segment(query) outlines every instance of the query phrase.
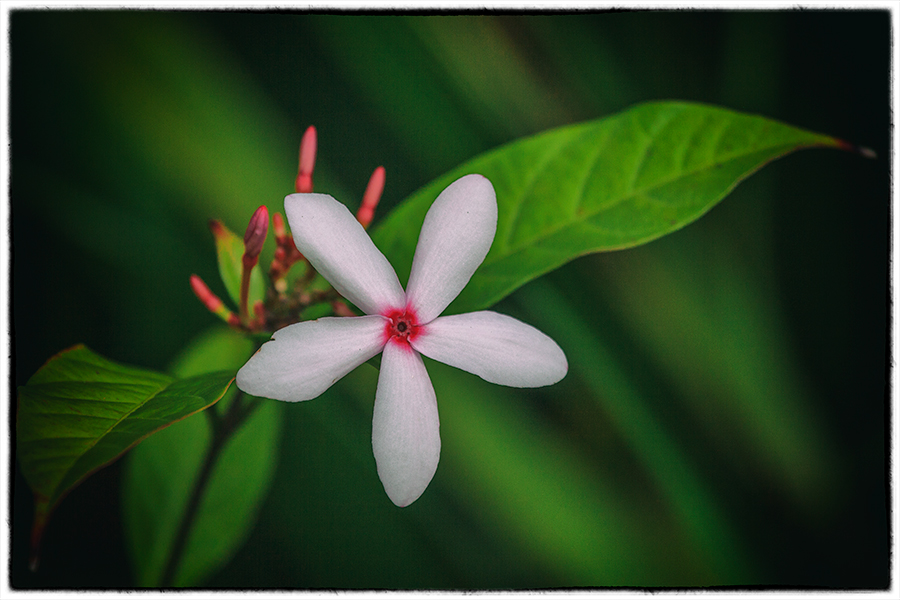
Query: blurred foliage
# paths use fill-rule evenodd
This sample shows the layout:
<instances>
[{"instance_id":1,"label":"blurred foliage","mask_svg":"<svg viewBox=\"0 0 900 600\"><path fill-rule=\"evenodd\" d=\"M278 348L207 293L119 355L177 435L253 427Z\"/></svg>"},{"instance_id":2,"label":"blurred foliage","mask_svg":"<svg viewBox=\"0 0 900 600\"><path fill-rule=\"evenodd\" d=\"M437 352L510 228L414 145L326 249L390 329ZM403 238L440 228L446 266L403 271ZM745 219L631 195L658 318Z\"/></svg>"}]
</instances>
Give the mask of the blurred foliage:
<instances>
[{"instance_id":1,"label":"blurred foliage","mask_svg":"<svg viewBox=\"0 0 900 600\"><path fill-rule=\"evenodd\" d=\"M240 233L260 203L276 211L292 188L300 136L310 123L320 132L315 188L356 207L371 170L383 163L388 184L376 220L416 189L478 153L551 127L592 119L653 99L693 100L759 114L872 147L878 160L818 150L782 159L751 178L696 224L644 247L581 258L521 290L496 308L537 325L563 345L571 372L559 385L536 390L506 390L429 361L442 417L443 459L430 489L410 508L399 510L385 497L375 471L370 438L376 371L364 365L315 401L281 406L282 438L274 479L256 525L234 559L204 582L211 587L490 588L748 584L871 588L887 586L889 553L885 440L890 183L889 12L630 12L560 15L315 15L239 12L16 11L11 15L10 54L13 374L20 386L53 354L80 341L117 361L163 370L186 344L215 321L189 291L190 273L218 282L209 217ZM137 580L125 556L120 501L120 462L74 489L45 533L42 566L36 575L26 571L32 500L18 470L14 479L11 574L13 587L128 587Z\"/></svg>"},{"instance_id":2,"label":"blurred foliage","mask_svg":"<svg viewBox=\"0 0 900 600\"><path fill-rule=\"evenodd\" d=\"M140 444L128 457L122 490L124 525L136 585L150 587L165 585L191 586L201 583L226 563L249 534L274 474L280 434L282 403L262 402L250 414L249 418L226 443L214 466L175 572L168 583L164 579L173 546L202 463L207 458L212 436L209 415L184 420L167 428ZM220 367L235 372L255 349L253 341L224 326L209 329L199 336L175 359L171 372L178 377L192 377ZM246 401L233 386L215 407L221 429L234 401Z\"/></svg>"}]
</instances>

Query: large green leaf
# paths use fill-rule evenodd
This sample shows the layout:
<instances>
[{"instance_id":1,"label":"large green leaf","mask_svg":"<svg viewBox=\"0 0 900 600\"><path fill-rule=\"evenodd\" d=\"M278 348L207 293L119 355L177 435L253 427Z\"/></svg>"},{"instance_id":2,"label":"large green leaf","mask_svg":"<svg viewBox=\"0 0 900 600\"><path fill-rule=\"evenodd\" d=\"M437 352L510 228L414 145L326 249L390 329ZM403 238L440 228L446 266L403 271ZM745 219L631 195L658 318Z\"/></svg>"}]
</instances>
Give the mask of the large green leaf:
<instances>
[{"instance_id":1,"label":"large green leaf","mask_svg":"<svg viewBox=\"0 0 900 600\"><path fill-rule=\"evenodd\" d=\"M465 163L410 196L380 224L372 236L405 281L408 275L421 221L434 199L452 181L468 173L480 173L491 180L496 190L499 212L497 235L485 261L448 311L461 312L490 306L527 282L587 253L627 248L645 243L682 227L703 215L744 179L766 163L795 150L812 146L845 147L839 140L788 126L772 120L705 105L675 102L658 102L638 105L623 112L596 121L560 128L508 144Z\"/></svg>"},{"instance_id":2,"label":"large green leaf","mask_svg":"<svg viewBox=\"0 0 900 600\"><path fill-rule=\"evenodd\" d=\"M180 380L148 370L122 365L103 358L81 344L52 357L24 386L19 388L17 422L17 454L23 475L33 490L36 499L34 544L39 539L49 513L67 492L93 472L111 462L150 434L213 404L223 396L234 377L234 372L217 372Z\"/></svg>"},{"instance_id":3,"label":"large green leaf","mask_svg":"<svg viewBox=\"0 0 900 600\"><path fill-rule=\"evenodd\" d=\"M196 585L231 558L250 533L274 475L281 424L281 403L264 399L224 447L213 468L172 583L178 586ZM205 415L196 415L150 438L131 452L126 463L123 485L123 510L126 538L139 586L161 585L185 508L210 444L210 427ZM215 369L240 367L254 350L253 341L227 328L216 328L198 338L176 361L172 371L179 376L189 376ZM235 400L236 392L231 392L213 409L222 415ZM248 401L245 396L236 401Z\"/></svg>"}]
</instances>

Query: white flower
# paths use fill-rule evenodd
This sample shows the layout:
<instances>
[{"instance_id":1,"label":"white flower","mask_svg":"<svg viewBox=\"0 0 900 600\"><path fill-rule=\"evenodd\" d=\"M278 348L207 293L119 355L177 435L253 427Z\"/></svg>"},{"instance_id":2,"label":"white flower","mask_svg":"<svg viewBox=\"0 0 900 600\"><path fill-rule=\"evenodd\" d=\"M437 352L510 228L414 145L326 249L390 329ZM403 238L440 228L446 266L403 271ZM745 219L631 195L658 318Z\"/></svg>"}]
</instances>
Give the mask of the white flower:
<instances>
[{"instance_id":1,"label":"white flower","mask_svg":"<svg viewBox=\"0 0 900 600\"><path fill-rule=\"evenodd\" d=\"M422 227L405 293L392 267L348 209L330 196L322 194L292 194L285 199L285 209L296 246L339 293L367 314L360 317L333 317L298 323L281 329L237 372L237 386L248 394L286 401L302 401L314 398L361 364L383 351L374 407L372 442L378 473L389 498L398 506L407 506L422 494L436 472L440 451L439 422L435 393L420 354L475 374L490 382L515 387L535 387L553 384L565 377L568 362L557 344L538 330L515 319L488 310L444 317L438 316L462 290L485 257L495 236L498 209L493 185L481 175L467 175L448 186L431 205Z\"/></svg>"}]
</instances>

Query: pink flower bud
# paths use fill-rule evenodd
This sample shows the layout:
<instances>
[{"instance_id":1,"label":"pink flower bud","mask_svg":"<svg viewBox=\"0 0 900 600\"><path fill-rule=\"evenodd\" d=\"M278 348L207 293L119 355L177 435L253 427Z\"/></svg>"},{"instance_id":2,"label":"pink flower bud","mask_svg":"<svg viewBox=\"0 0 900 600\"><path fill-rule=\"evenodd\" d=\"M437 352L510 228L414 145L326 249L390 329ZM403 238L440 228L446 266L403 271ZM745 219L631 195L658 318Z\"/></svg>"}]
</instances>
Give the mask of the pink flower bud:
<instances>
[{"instance_id":1,"label":"pink flower bud","mask_svg":"<svg viewBox=\"0 0 900 600\"><path fill-rule=\"evenodd\" d=\"M245 251L245 256L251 259L255 259L259 254L265 241L267 235L269 220L267 208L263 205L256 210L251 218L244 237Z\"/></svg>"},{"instance_id":2,"label":"pink flower bud","mask_svg":"<svg viewBox=\"0 0 900 600\"><path fill-rule=\"evenodd\" d=\"M211 312L216 313L222 308L223 304L221 300L213 293L199 276L192 274L190 278L190 284L194 293L197 297L206 307Z\"/></svg>"},{"instance_id":3,"label":"pink flower bud","mask_svg":"<svg viewBox=\"0 0 900 600\"><path fill-rule=\"evenodd\" d=\"M273 216L273 226L276 240L280 242L281 238L286 237L286 229L284 223L283 217L280 213L276 212Z\"/></svg>"},{"instance_id":4,"label":"pink flower bud","mask_svg":"<svg viewBox=\"0 0 900 600\"><path fill-rule=\"evenodd\" d=\"M213 293L199 276L195 275L191 275L190 280L191 287L197 297L205 306L209 311L215 314L224 321L233 327L239 328L241 324L237 316L225 307L222 301Z\"/></svg>"},{"instance_id":5,"label":"pink flower bud","mask_svg":"<svg viewBox=\"0 0 900 600\"><path fill-rule=\"evenodd\" d=\"M366 229L371 222L374 216L374 212L380 200L385 184L385 169L380 165L373 173L367 185L362 202L357 213L357 219Z\"/></svg>"},{"instance_id":6,"label":"pink flower bud","mask_svg":"<svg viewBox=\"0 0 900 600\"><path fill-rule=\"evenodd\" d=\"M317 145L317 139L315 127L310 126L303 135L300 147L298 175L295 181L295 190L299 193L311 193L313 190L313 182L312 177L314 168Z\"/></svg>"},{"instance_id":7,"label":"pink flower bud","mask_svg":"<svg viewBox=\"0 0 900 600\"><path fill-rule=\"evenodd\" d=\"M222 305L222 301L214 294L212 292L203 280L198 275L191 275L191 288L197 297L210 312L216 312Z\"/></svg>"}]
</instances>

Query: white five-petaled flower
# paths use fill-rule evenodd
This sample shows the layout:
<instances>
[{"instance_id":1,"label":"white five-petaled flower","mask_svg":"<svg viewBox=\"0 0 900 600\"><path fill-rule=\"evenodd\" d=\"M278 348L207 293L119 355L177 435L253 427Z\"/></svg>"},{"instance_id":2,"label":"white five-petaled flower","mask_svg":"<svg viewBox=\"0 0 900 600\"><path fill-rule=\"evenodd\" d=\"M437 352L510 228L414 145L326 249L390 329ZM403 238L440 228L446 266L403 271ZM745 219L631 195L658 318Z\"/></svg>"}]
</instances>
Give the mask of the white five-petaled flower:
<instances>
[{"instance_id":1,"label":"white five-petaled flower","mask_svg":"<svg viewBox=\"0 0 900 600\"><path fill-rule=\"evenodd\" d=\"M374 407L372 442L378 473L389 498L398 506L407 506L422 494L435 473L440 455L439 420L435 393L420 354L478 375L489 382L516 387L535 387L554 384L567 374L567 361L561 348L544 333L511 317L488 311L440 317L441 313L462 290L485 257L493 241L497 223L497 205L493 185L481 175L468 175L452 183L440 194L427 213L419 238L405 293L394 270L347 207L325 194L292 194L285 199L285 210L297 248L340 294L367 314L359 317L332 317L293 324L280 330L237 373L237 386L248 394L286 401L312 400L361 364L383 351Z\"/></svg>"}]
</instances>

